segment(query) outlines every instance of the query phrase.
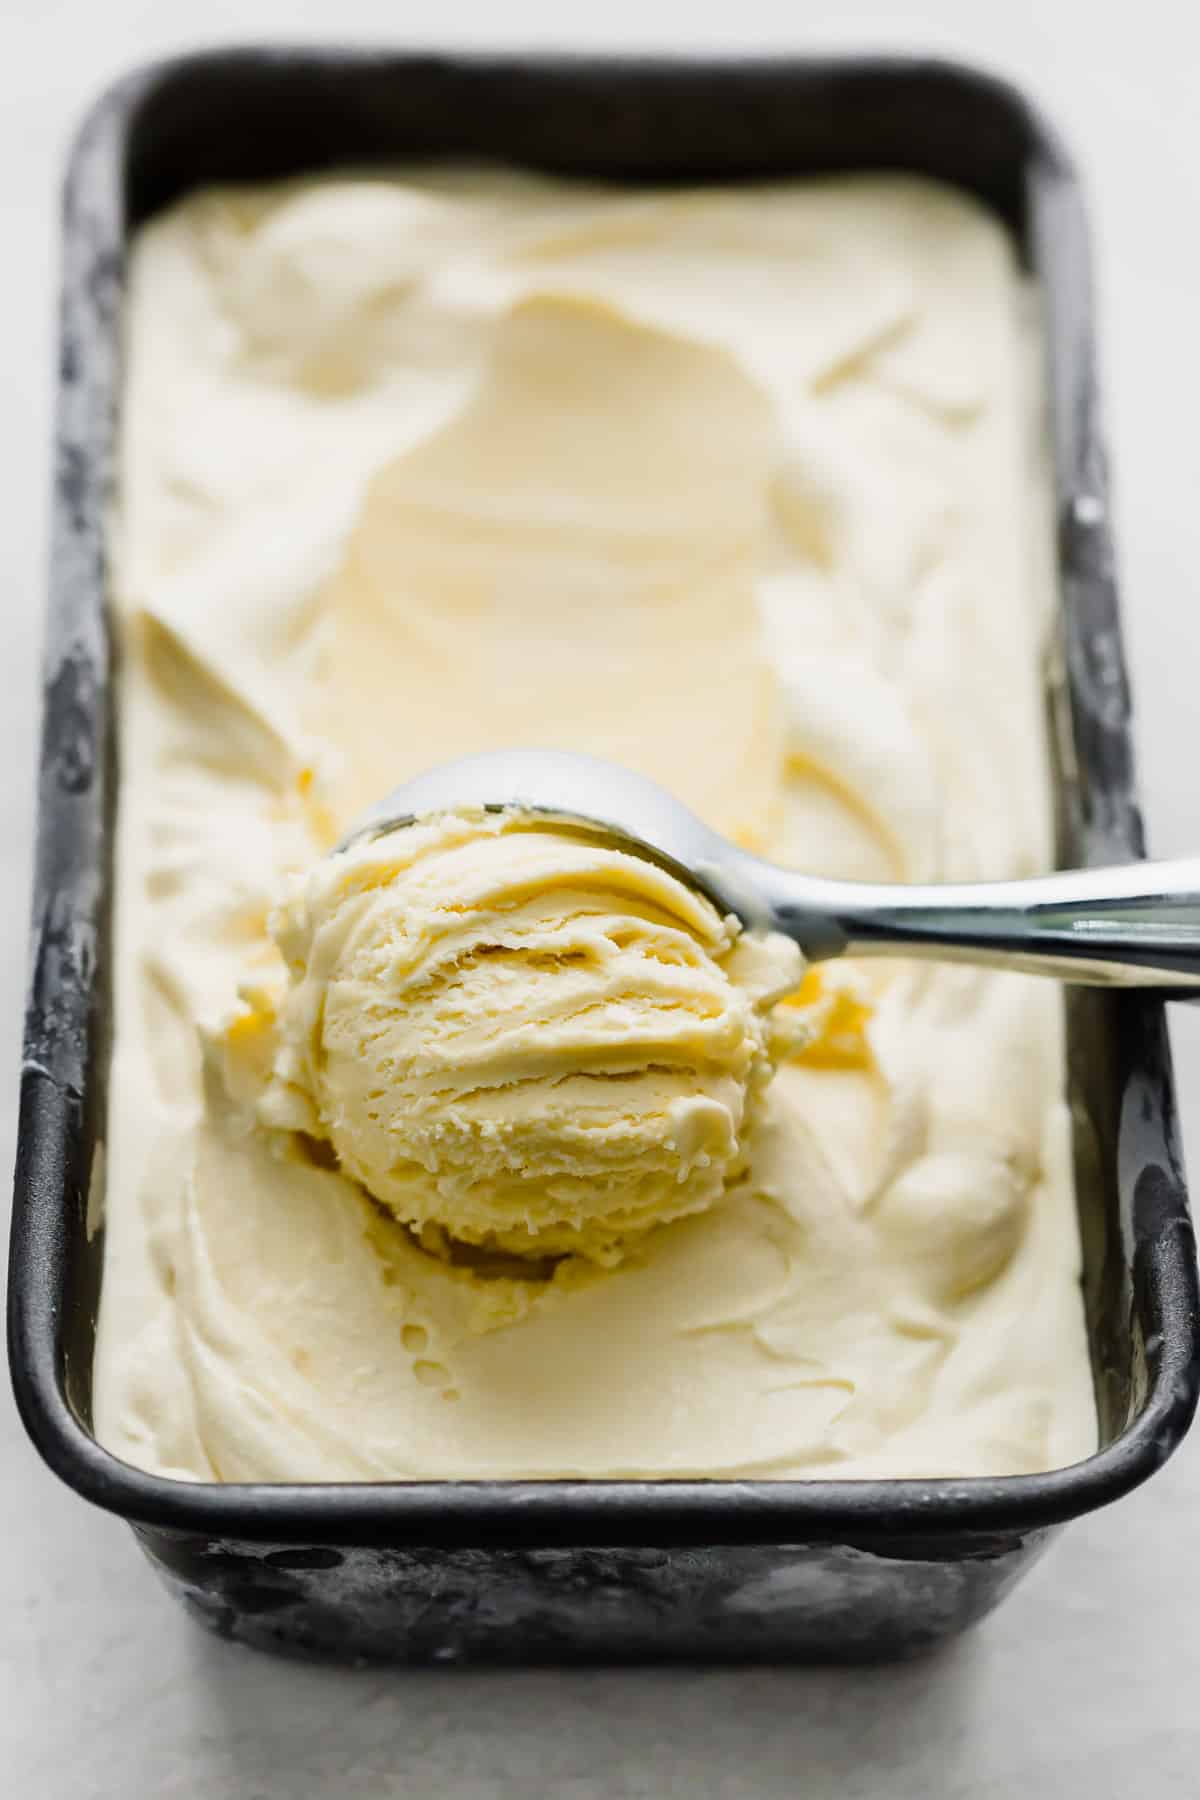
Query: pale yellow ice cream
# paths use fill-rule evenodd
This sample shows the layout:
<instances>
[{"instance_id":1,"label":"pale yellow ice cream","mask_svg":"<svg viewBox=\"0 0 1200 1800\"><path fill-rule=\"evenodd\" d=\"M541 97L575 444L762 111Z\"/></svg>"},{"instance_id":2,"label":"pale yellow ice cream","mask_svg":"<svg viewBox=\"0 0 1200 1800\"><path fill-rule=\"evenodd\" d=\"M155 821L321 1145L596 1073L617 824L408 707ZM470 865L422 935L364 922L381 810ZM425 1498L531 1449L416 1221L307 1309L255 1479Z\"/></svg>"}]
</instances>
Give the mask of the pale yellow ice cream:
<instances>
[{"instance_id":1,"label":"pale yellow ice cream","mask_svg":"<svg viewBox=\"0 0 1200 1800\"><path fill-rule=\"evenodd\" d=\"M272 927L290 974L272 1080L257 1109L260 1123L328 1140L342 1169L407 1225L441 1228L456 1240L533 1256L578 1252L612 1262L646 1229L713 1205L747 1169L746 1145L771 1068L769 1003L801 984L802 958L786 939L747 936L691 887L640 856L511 816L443 817L389 833L329 858L303 877Z\"/></svg>"},{"instance_id":2,"label":"pale yellow ice cream","mask_svg":"<svg viewBox=\"0 0 1200 1800\"><path fill-rule=\"evenodd\" d=\"M717 922L674 894L650 930L640 869L612 909L636 925L624 947L522 984L525 1023L506 1047L452 1018L467 981L391 1011L393 909L344 894L326 854L359 809L430 764L474 750L538 743L610 756L659 780L739 842L819 874L924 880L1019 876L1048 866L1052 849L1041 661L1055 598L1036 313L1004 231L971 201L921 181L882 177L662 192L609 189L482 170L433 169L190 196L142 230L132 255L119 488L110 543L122 657L113 1050L108 1139L91 1198L107 1229L93 1397L101 1442L140 1467L205 1480L547 1477L992 1475L1056 1467L1090 1452L1097 1431L1081 1301L1060 994L1052 983L980 969L900 962L822 965L770 1016L797 1029L764 1086L757 987ZM631 1059L612 1190L575 1170L507 1190L502 1164L554 1161L583 1115L493 1106L494 1078L546 1044L546 1024L581 981L597 987L596 1038ZM631 1235L620 1258L524 1258L409 1228L439 1183L461 1214L571 1224L601 1200L626 1213L644 1150L681 1206L712 1184L710 1203ZM450 1026L483 1069L433 1170L426 1064ZM529 890L530 932L600 931L594 868L573 926L542 871ZM496 938L482 863L465 937L484 949ZM695 999L730 1027L701 1076ZM506 949L473 992L488 1015L512 966ZM680 965L642 956L658 929L691 946ZM552 849L502 834L470 857ZM660 1026L681 1060L647 1055Z\"/></svg>"}]
</instances>

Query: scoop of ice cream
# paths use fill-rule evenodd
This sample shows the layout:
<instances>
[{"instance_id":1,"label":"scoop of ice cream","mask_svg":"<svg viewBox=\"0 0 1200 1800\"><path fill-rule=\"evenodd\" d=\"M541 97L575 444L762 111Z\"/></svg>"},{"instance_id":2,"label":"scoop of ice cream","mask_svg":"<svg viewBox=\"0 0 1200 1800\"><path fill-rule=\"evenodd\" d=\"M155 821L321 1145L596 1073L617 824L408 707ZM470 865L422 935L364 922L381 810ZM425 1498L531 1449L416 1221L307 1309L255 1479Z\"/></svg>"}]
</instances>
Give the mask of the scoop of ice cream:
<instances>
[{"instance_id":1,"label":"scoop of ice cream","mask_svg":"<svg viewBox=\"0 0 1200 1800\"><path fill-rule=\"evenodd\" d=\"M402 1221L517 1254L579 1252L608 1261L640 1230L712 1205L744 1171L746 1139L776 1051L770 1003L801 980L801 955L782 938L745 935L696 891L641 856L518 816L467 818L456 815L399 830L324 861L303 879L272 925L290 973L273 1079L259 1110L263 1121L328 1140L342 1167Z\"/></svg>"}]
</instances>

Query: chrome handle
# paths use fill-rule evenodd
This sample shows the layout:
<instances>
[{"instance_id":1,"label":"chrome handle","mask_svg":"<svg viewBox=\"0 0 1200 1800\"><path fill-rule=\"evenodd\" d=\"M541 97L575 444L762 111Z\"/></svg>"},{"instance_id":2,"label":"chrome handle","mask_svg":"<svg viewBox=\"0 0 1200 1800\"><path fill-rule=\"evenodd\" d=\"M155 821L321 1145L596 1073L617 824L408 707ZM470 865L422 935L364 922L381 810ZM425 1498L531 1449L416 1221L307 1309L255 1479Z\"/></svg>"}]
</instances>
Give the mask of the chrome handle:
<instances>
[{"instance_id":1,"label":"chrome handle","mask_svg":"<svg viewBox=\"0 0 1200 1800\"><path fill-rule=\"evenodd\" d=\"M795 938L813 961L840 954L921 956L999 965L1081 982L1184 990L1200 989L1200 858L1059 873L1021 881L915 886L820 881L763 864L758 878L778 929Z\"/></svg>"}]
</instances>

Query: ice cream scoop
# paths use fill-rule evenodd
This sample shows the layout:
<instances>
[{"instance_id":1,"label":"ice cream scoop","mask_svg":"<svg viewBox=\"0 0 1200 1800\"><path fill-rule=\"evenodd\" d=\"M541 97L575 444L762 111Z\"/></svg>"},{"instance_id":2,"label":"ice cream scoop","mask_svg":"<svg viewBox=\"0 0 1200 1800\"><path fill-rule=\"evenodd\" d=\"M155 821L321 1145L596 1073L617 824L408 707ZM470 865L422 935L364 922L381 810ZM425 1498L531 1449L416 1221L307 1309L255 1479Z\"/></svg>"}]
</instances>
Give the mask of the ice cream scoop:
<instances>
[{"instance_id":1,"label":"ice cream scoop","mask_svg":"<svg viewBox=\"0 0 1200 1800\"><path fill-rule=\"evenodd\" d=\"M802 957L787 939L744 932L691 884L629 849L522 814L448 815L356 842L304 875L271 924L291 977L278 1025L279 1050L259 1121L329 1143L341 1168L407 1225L494 1250L538 1256L576 1252L613 1261L638 1233L716 1202L746 1169L746 1141L777 1053L795 1028L795 1010L776 1023L771 1004L800 981Z\"/></svg>"},{"instance_id":2,"label":"ice cream scoop","mask_svg":"<svg viewBox=\"0 0 1200 1800\"><path fill-rule=\"evenodd\" d=\"M797 944L808 962L845 954L922 956L995 965L1077 981L1186 991L1200 986L1200 859L1135 863L1008 881L917 886L850 882L812 877L771 863L730 843L654 782L601 759L565 752L514 750L467 757L436 767L398 787L351 828L342 847L442 812L525 813L585 828L656 863L706 895L721 914L733 914L747 926L782 934Z\"/></svg>"}]
</instances>

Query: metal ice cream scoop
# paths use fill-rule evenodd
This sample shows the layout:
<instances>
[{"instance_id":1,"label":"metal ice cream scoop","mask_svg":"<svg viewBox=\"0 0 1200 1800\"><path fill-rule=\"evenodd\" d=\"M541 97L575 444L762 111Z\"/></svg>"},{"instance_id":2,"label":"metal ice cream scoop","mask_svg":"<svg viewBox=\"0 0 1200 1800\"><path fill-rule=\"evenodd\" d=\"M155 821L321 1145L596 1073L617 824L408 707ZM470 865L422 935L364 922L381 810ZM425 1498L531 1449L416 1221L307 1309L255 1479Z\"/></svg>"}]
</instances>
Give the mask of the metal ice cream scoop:
<instances>
[{"instance_id":1,"label":"metal ice cream scoop","mask_svg":"<svg viewBox=\"0 0 1200 1800\"><path fill-rule=\"evenodd\" d=\"M609 762L574 753L514 749L471 756L436 767L397 788L353 825L338 849L440 812L517 810L584 828L661 864L705 893L723 914L734 913L746 927L779 931L794 940L811 962L842 955L903 955L1002 966L1079 982L1184 990L1200 988L1200 859L1077 870L1013 881L927 885L877 884L818 878L778 866L732 844L656 783Z\"/></svg>"}]
</instances>

